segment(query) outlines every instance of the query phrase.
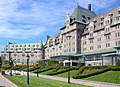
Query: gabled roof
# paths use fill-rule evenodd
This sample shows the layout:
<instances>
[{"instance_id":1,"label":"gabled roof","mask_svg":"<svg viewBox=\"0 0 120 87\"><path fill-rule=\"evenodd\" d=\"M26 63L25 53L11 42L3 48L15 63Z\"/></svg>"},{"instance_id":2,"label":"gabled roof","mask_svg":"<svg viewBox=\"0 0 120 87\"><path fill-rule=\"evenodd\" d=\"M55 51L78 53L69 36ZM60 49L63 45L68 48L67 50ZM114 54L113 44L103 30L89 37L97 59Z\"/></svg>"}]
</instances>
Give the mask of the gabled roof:
<instances>
[{"instance_id":1,"label":"gabled roof","mask_svg":"<svg viewBox=\"0 0 120 87\"><path fill-rule=\"evenodd\" d=\"M89 20L89 17L90 19L95 18L97 16L95 13L96 13L85 8L81 7L78 4L75 10L74 10L74 12L73 12L71 17L74 20L71 22L78 21L82 23L84 22L85 23L84 21L86 21L86 22ZM85 20L83 21L83 20Z\"/></svg>"}]
</instances>

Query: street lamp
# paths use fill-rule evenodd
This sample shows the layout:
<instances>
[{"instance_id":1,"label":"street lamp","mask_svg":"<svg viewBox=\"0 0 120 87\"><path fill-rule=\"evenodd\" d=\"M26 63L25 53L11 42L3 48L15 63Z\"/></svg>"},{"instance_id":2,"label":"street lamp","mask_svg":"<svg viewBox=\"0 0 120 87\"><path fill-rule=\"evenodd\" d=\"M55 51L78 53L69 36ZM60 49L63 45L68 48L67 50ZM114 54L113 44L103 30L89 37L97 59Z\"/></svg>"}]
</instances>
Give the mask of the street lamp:
<instances>
[{"instance_id":1,"label":"street lamp","mask_svg":"<svg viewBox=\"0 0 120 87\"><path fill-rule=\"evenodd\" d=\"M27 83L29 86L29 59L30 57L28 53L26 57L27 57Z\"/></svg>"},{"instance_id":2,"label":"street lamp","mask_svg":"<svg viewBox=\"0 0 120 87\"><path fill-rule=\"evenodd\" d=\"M2 61L2 57L0 57L0 71L1 73Z\"/></svg>"},{"instance_id":3,"label":"street lamp","mask_svg":"<svg viewBox=\"0 0 120 87\"><path fill-rule=\"evenodd\" d=\"M69 57L68 61L69 60L68 64L69 64L68 77L68 82L70 85L70 60L71 56L69 54L68 58ZM69 35L65 37L69 40L69 48L68 46L69 49L69 53L70 51L70 41L71 35Z\"/></svg>"},{"instance_id":4,"label":"street lamp","mask_svg":"<svg viewBox=\"0 0 120 87\"><path fill-rule=\"evenodd\" d=\"M14 44L9 42L8 41L8 46L9 52L8 50L9 56L9 65L11 65L10 60L11 62L11 55L10 48L10 44Z\"/></svg>"},{"instance_id":5,"label":"street lamp","mask_svg":"<svg viewBox=\"0 0 120 87\"><path fill-rule=\"evenodd\" d=\"M39 77L38 68L38 61L36 62L37 68L37 77Z\"/></svg>"},{"instance_id":6,"label":"street lamp","mask_svg":"<svg viewBox=\"0 0 120 87\"><path fill-rule=\"evenodd\" d=\"M12 72L13 60L11 58L10 63L10 68L11 68L10 72L10 76L12 76Z\"/></svg>"}]
</instances>

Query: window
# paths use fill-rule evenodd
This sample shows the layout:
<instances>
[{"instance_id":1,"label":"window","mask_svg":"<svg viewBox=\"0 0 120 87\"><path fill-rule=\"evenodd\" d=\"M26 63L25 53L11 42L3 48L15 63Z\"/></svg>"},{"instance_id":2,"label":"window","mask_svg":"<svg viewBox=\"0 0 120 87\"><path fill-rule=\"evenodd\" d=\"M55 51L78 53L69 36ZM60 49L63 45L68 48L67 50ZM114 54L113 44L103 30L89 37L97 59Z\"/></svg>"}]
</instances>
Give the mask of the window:
<instances>
[{"instance_id":1,"label":"window","mask_svg":"<svg viewBox=\"0 0 120 87\"><path fill-rule=\"evenodd\" d=\"M72 51L75 51L75 48L73 48Z\"/></svg>"},{"instance_id":2,"label":"window","mask_svg":"<svg viewBox=\"0 0 120 87\"><path fill-rule=\"evenodd\" d=\"M93 50L93 46L90 46L90 50Z\"/></svg>"},{"instance_id":3,"label":"window","mask_svg":"<svg viewBox=\"0 0 120 87\"><path fill-rule=\"evenodd\" d=\"M120 29L120 25L116 25L118 26L115 26L115 29Z\"/></svg>"},{"instance_id":4,"label":"window","mask_svg":"<svg viewBox=\"0 0 120 87\"><path fill-rule=\"evenodd\" d=\"M97 41L100 42L101 41L101 37L97 38Z\"/></svg>"},{"instance_id":5,"label":"window","mask_svg":"<svg viewBox=\"0 0 120 87\"><path fill-rule=\"evenodd\" d=\"M105 32L109 32L110 30L111 29L107 28L106 27Z\"/></svg>"},{"instance_id":6,"label":"window","mask_svg":"<svg viewBox=\"0 0 120 87\"><path fill-rule=\"evenodd\" d=\"M90 33L90 37L94 36L93 35L93 33Z\"/></svg>"},{"instance_id":7,"label":"window","mask_svg":"<svg viewBox=\"0 0 120 87\"><path fill-rule=\"evenodd\" d=\"M100 22L100 27L104 26L103 25L103 21L101 24Z\"/></svg>"},{"instance_id":8,"label":"window","mask_svg":"<svg viewBox=\"0 0 120 87\"><path fill-rule=\"evenodd\" d=\"M86 38L86 34L85 36L82 37Z\"/></svg>"},{"instance_id":9,"label":"window","mask_svg":"<svg viewBox=\"0 0 120 87\"><path fill-rule=\"evenodd\" d=\"M101 45L98 45L97 48L100 49L101 47Z\"/></svg>"},{"instance_id":10,"label":"window","mask_svg":"<svg viewBox=\"0 0 120 87\"><path fill-rule=\"evenodd\" d=\"M115 37L118 38L120 37L120 32L119 32L115 34Z\"/></svg>"},{"instance_id":11,"label":"window","mask_svg":"<svg viewBox=\"0 0 120 87\"><path fill-rule=\"evenodd\" d=\"M84 41L83 43L85 46L86 42L86 41Z\"/></svg>"},{"instance_id":12,"label":"window","mask_svg":"<svg viewBox=\"0 0 120 87\"><path fill-rule=\"evenodd\" d=\"M101 21L105 20L104 19L104 17L101 17Z\"/></svg>"},{"instance_id":13,"label":"window","mask_svg":"<svg viewBox=\"0 0 120 87\"><path fill-rule=\"evenodd\" d=\"M110 40L110 35L106 35L106 40Z\"/></svg>"},{"instance_id":14,"label":"window","mask_svg":"<svg viewBox=\"0 0 120 87\"><path fill-rule=\"evenodd\" d=\"M110 47L110 43L106 43L106 48L109 47Z\"/></svg>"},{"instance_id":15,"label":"window","mask_svg":"<svg viewBox=\"0 0 120 87\"><path fill-rule=\"evenodd\" d=\"M86 51L86 48L83 48L83 51Z\"/></svg>"},{"instance_id":16,"label":"window","mask_svg":"<svg viewBox=\"0 0 120 87\"><path fill-rule=\"evenodd\" d=\"M120 20L119 19L119 17L116 17L116 21Z\"/></svg>"},{"instance_id":17,"label":"window","mask_svg":"<svg viewBox=\"0 0 120 87\"><path fill-rule=\"evenodd\" d=\"M88 20L90 20L90 17L88 17Z\"/></svg>"},{"instance_id":18,"label":"window","mask_svg":"<svg viewBox=\"0 0 120 87\"><path fill-rule=\"evenodd\" d=\"M83 18L82 22L86 23L86 22Z\"/></svg>"},{"instance_id":19,"label":"window","mask_svg":"<svg viewBox=\"0 0 120 87\"><path fill-rule=\"evenodd\" d=\"M90 43L93 43L93 39L90 39Z\"/></svg>"},{"instance_id":20,"label":"window","mask_svg":"<svg viewBox=\"0 0 120 87\"><path fill-rule=\"evenodd\" d=\"M27 50L30 50L30 48L27 48Z\"/></svg>"},{"instance_id":21,"label":"window","mask_svg":"<svg viewBox=\"0 0 120 87\"><path fill-rule=\"evenodd\" d=\"M116 46L119 46L120 45L120 41L116 41Z\"/></svg>"},{"instance_id":22,"label":"window","mask_svg":"<svg viewBox=\"0 0 120 87\"><path fill-rule=\"evenodd\" d=\"M81 16L85 19L87 18L83 15Z\"/></svg>"},{"instance_id":23,"label":"window","mask_svg":"<svg viewBox=\"0 0 120 87\"><path fill-rule=\"evenodd\" d=\"M120 10L119 9L118 14L120 14Z\"/></svg>"}]
</instances>

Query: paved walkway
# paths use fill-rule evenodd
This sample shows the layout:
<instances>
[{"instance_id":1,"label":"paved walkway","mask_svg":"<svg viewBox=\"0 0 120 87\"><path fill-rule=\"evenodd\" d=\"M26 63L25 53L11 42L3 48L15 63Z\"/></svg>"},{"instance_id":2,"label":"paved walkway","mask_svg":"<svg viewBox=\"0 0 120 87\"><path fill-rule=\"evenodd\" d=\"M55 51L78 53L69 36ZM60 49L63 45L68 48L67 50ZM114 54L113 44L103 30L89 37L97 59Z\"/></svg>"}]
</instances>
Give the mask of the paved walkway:
<instances>
[{"instance_id":1,"label":"paved walkway","mask_svg":"<svg viewBox=\"0 0 120 87\"><path fill-rule=\"evenodd\" d=\"M71 79L71 83L74 83L79 84L92 86L97 87L120 87L120 84L116 84L110 83L100 82L90 81L77 79ZM55 80L63 81L67 82L67 78L65 78L54 76L43 75L39 74L39 77L52 79ZM30 73L31 76L36 76L36 74Z\"/></svg>"},{"instance_id":2,"label":"paved walkway","mask_svg":"<svg viewBox=\"0 0 120 87\"><path fill-rule=\"evenodd\" d=\"M19 87L17 86L10 81L8 79L1 75L1 72L0 75L0 87Z\"/></svg>"}]
</instances>

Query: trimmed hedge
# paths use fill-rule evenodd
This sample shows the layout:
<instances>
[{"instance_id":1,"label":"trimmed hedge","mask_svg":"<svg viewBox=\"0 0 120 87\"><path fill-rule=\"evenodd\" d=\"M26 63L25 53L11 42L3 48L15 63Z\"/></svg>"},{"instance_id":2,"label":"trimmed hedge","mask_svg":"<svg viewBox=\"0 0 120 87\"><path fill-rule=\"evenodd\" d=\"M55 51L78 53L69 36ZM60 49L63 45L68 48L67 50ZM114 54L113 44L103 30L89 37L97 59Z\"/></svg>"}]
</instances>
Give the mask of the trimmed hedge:
<instances>
[{"instance_id":1,"label":"trimmed hedge","mask_svg":"<svg viewBox=\"0 0 120 87\"><path fill-rule=\"evenodd\" d=\"M2 69L7 70L11 68L10 66L2 66Z\"/></svg>"},{"instance_id":2,"label":"trimmed hedge","mask_svg":"<svg viewBox=\"0 0 120 87\"><path fill-rule=\"evenodd\" d=\"M48 68L43 68L39 70L34 71L34 73L39 73L43 72L54 69L56 67L46 67Z\"/></svg>"},{"instance_id":3,"label":"trimmed hedge","mask_svg":"<svg viewBox=\"0 0 120 87\"><path fill-rule=\"evenodd\" d=\"M36 66L33 67L29 69L30 72L38 69L42 67L38 66L39 67Z\"/></svg>"},{"instance_id":4,"label":"trimmed hedge","mask_svg":"<svg viewBox=\"0 0 120 87\"><path fill-rule=\"evenodd\" d=\"M14 70L18 70L23 67L21 66L14 66L10 69Z\"/></svg>"},{"instance_id":5,"label":"trimmed hedge","mask_svg":"<svg viewBox=\"0 0 120 87\"><path fill-rule=\"evenodd\" d=\"M59 66L61 67L58 67L52 71L46 74L49 75L55 75L63 73L69 71L69 67L63 66ZM76 70L80 68L76 67L73 67L71 66L70 68L70 72L72 70Z\"/></svg>"},{"instance_id":6,"label":"trimmed hedge","mask_svg":"<svg viewBox=\"0 0 120 87\"><path fill-rule=\"evenodd\" d=\"M91 76L100 74L111 70L114 71L120 71L120 67L116 66L104 66L104 69L103 66L98 66L100 67L97 66L93 68L101 68L97 70L96 70L93 72L91 72L87 74L80 74L83 70L87 68L87 69L92 68L94 67L92 66L93 67L89 66L91 67L84 67L80 68L80 70L79 74L77 74L74 76L72 77L75 79L79 79Z\"/></svg>"}]
</instances>

